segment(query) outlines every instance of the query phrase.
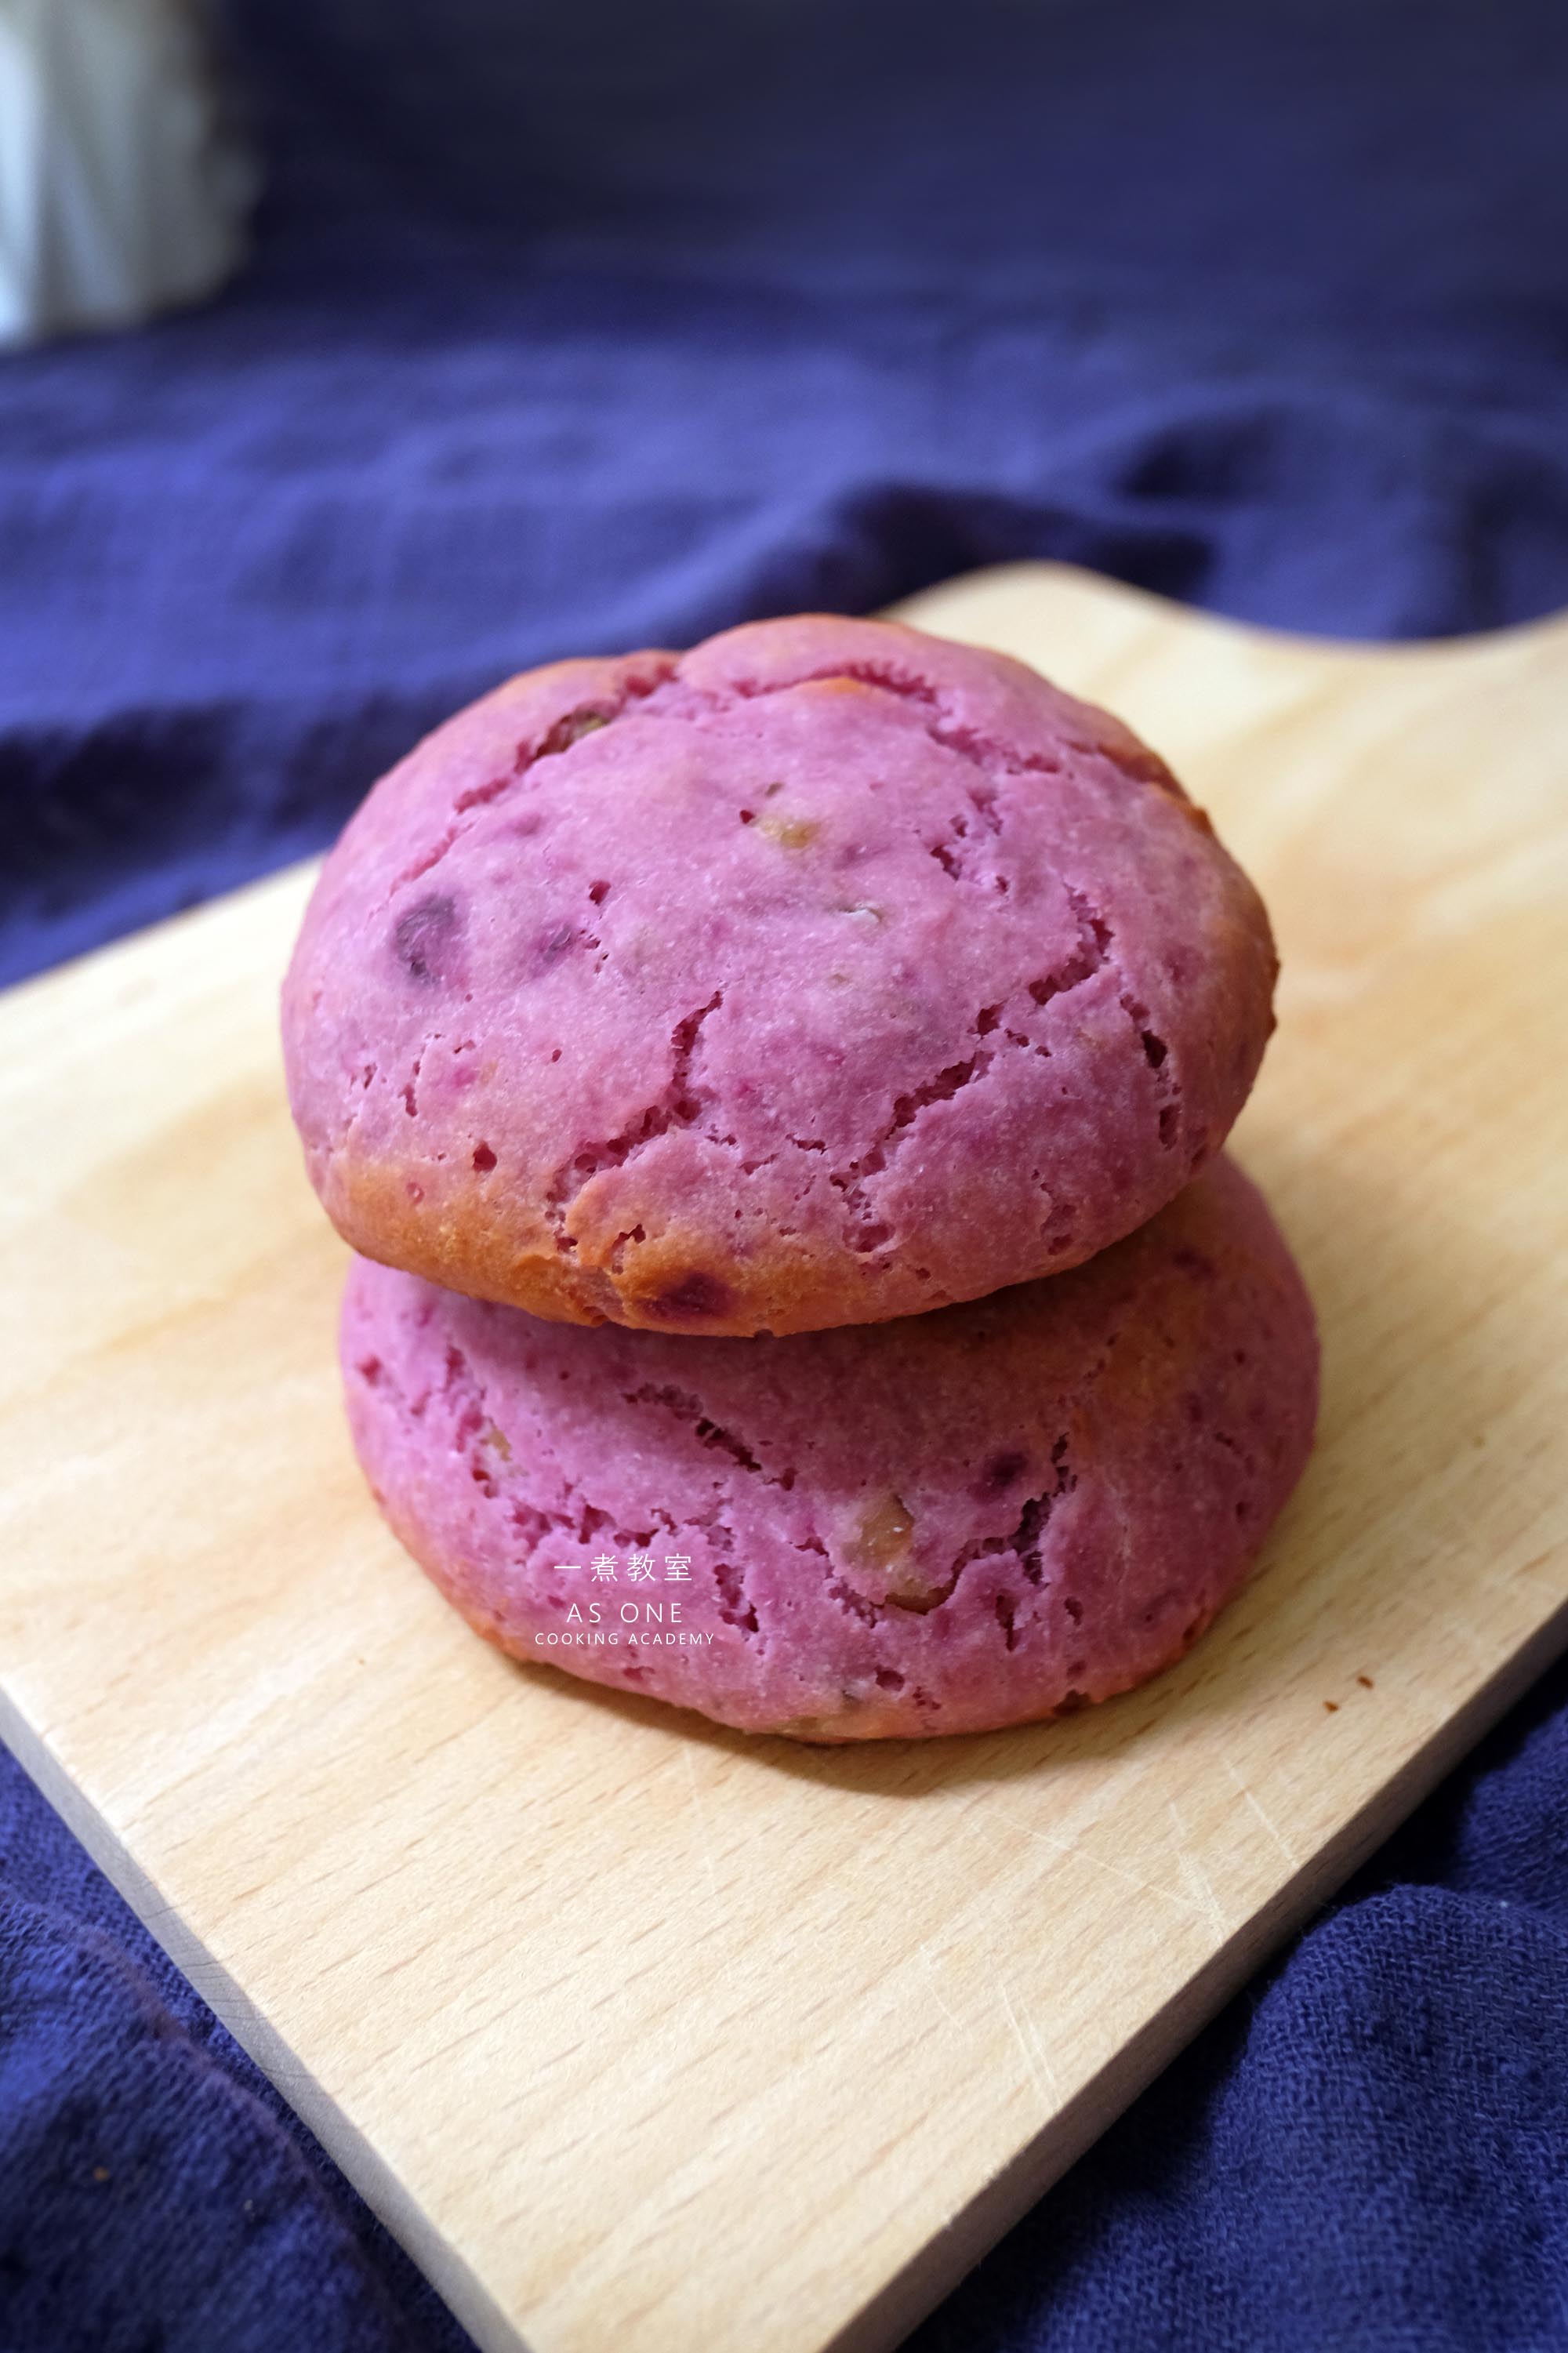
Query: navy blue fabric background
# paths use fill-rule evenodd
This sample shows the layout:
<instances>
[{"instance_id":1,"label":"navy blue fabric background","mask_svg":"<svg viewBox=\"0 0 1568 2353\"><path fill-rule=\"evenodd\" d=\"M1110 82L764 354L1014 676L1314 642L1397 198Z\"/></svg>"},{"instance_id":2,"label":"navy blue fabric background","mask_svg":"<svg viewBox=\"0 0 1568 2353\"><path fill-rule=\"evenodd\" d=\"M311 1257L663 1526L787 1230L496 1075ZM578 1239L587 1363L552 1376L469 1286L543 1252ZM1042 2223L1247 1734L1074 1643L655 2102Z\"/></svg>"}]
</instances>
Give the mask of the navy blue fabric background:
<instances>
[{"instance_id":1,"label":"navy blue fabric background","mask_svg":"<svg viewBox=\"0 0 1568 2353\"><path fill-rule=\"evenodd\" d=\"M1568 605L1568 17L1524 0L1137 5L992 0L941 9L738 0L653 12L586 0L566 12L499 0L245 0L236 37L272 173L251 270L216 306L150 329L0 362L0 971L18 976L318 846L414 733L505 671L556 654L688 640L734 619L814 604L861 609L982 562L1058 555L1257 621L1340 635L1392 637L1487 628ZM916 2335L919 2350L1568 2348L1568 1675L1558 1674ZM0 1760L0 2353L448 2353L459 2332L7 1760Z\"/></svg>"}]
</instances>

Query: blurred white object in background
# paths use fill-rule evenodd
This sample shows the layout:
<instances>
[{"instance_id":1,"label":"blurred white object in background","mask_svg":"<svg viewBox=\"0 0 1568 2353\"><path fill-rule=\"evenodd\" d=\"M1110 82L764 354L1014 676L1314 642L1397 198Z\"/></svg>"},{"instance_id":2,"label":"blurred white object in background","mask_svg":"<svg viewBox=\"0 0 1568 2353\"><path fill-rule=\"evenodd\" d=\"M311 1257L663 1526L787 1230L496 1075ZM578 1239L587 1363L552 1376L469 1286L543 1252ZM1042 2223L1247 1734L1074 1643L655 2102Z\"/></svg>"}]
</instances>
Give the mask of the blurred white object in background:
<instances>
[{"instance_id":1,"label":"blurred white object in background","mask_svg":"<svg viewBox=\"0 0 1568 2353\"><path fill-rule=\"evenodd\" d=\"M0 0L0 343L17 343L60 332L129 323L209 293L230 273L244 250L244 222L256 183L248 153L225 122L199 0Z\"/></svg>"}]
</instances>

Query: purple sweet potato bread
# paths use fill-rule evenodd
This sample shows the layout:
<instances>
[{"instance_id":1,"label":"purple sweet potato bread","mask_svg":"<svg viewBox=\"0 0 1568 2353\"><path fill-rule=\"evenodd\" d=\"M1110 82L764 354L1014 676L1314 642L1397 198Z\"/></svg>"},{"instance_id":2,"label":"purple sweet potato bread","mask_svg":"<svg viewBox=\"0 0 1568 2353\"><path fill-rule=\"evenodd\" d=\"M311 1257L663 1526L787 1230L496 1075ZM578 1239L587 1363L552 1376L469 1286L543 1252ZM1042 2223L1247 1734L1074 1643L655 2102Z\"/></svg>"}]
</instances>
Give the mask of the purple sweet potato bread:
<instances>
[{"instance_id":1,"label":"purple sweet potato bread","mask_svg":"<svg viewBox=\"0 0 1568 2353\"><path fill-rule=\"evenodd\" d=\"M1075 1265L1145 1221L1216 1152L1249 1091L1270 1029L1275 953L1259 898L1160 761L1119 723L1006 658L879 622L809 617L739 628L688 653L565 663L516 679L440 728L376 786L324 866L285 986L284 1032L291 1100L312 1178L332 1219L356 1250L455 1289L561 1320L717 1335L784 1334L908 1315Z\"/></svg>"},{"instance_id":2,"label":"purple sweet potato bread","mask_svg":"<svg viewBox=\"0 0 1568 2353\"><path fill-rule=\"evenodd\" d=\"M516 1656L695 1709L731 1726L827 1742L994 1728L1075 1708L1135 1685L1184 1652L1241 1582L1307 1460L1317 1406L1317 1345L1311 1307L1291 1258L1256 1188L1223 1158L1147 1225L1078 1270L918 1318L751 1343L623 1330L586 1331L456 1294L362 1259L353 1266L343 1313L342 1360L351 1429L376 1500L404 1543L478 1630Z\"/></svg>"}]
</instances>

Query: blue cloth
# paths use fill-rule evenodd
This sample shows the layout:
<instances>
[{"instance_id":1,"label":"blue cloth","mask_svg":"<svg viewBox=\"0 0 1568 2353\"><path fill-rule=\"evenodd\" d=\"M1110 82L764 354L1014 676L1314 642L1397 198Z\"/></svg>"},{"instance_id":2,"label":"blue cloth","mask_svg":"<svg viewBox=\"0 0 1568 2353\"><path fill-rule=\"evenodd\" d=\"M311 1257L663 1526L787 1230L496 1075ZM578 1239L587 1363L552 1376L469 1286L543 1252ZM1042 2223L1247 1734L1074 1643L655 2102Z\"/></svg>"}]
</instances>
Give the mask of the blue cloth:
<instances>
[{"instance_id":1,"label":"blue cloth","mask_svg":"<svg viewBox=\"0 0 1568 2353\"><path fill-rule=\"evenodd\" d=\"M468 2341L429 2287L78 1846L7 1753L0 1749L0 2346L5 2353L467 2353Z\"/></svg>"},{"instance_id":2,"label":"blue cloth","mask_svg":"<svg viewBox=\"0 0 1568 2353\"><path fill-rule=\"evenodd\" d=\"M1531 0L1314 0L847 5L519 8L516 0L247 0L236 37L274 170L251 271L217 306L145 331L0 363L0 970L30 971L317 846L411 735L505 670L560 653L667 641L803 604L866 608L972 565L1058 555L1263 623L1378 638L1492 627L1568 604L1568 18ZM917 2334L921 2353L1124 2348L1544 2348L1568 2342L1568 1682L1561 1673ZM12 1767L0 1772L0 2353L396 2353L463 2342L409 2268Z\"/></svg>"},{"instance_id":3,"label":"blue cloth","mask_svg":"<svg viewBox=\"0 0 1568 2353\"><path fill-rule=\"evenodd\" d=\"M37 968L320 844L413 734L506 671L545 658L692 638L744 617L816 605L863 610L966 567L1016 556L1058 555L1267 624L1367 637L1462 630L1537 615L1568 596L1568 453L1563 436L1568 26L1534 0L949 0L931 13L912 0L670 0L651 43L630 0L248 0L248 59L276 173L253 270L220 305L151 330L0 363L0 978Z\"/></svg>"}]
</instances>

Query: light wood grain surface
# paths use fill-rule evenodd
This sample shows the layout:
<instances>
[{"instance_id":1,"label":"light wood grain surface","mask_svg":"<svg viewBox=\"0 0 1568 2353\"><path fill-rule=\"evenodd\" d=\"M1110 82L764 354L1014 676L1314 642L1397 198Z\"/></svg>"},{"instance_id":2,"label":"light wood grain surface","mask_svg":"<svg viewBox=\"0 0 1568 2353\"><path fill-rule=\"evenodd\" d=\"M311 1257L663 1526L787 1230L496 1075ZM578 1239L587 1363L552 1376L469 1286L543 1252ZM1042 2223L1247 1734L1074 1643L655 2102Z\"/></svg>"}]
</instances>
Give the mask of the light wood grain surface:
<instances>
[{"instance_id":1,"label":"light wood grain surface","mask_svg":"<svg viewBox=\"0 0 1568 2353\"><path fill-rule=\"evenodd\" d=\"M184 1968L426 2267L488 2353L804 2353L889 2347L1456 1757L1568 1635L1568 1198L1563 1008L1568 1001L1568 621L1447 647L1363 651L1262 637L1054 568L1026 567L953 585L909 608L930 626L1005 647L1122 712L1174 761L1268 894L1285 957L1280 1028L1237 1149L1271 1194L1321 1304L1328 1379L1320 1452L1247 1593L1187 1661L1151 1688L1064 1724L995 1736L839 1753L752 1742L506 1662L464 1630L378 1525L352 1462L338 1409L331 1340L343 1256L306 1189L282 1103L274 994L309 877L293 873L15 994L0 1010L9 1114L0 1241L11 1335L0 1356L0 1692L5 1736Z\"/></svg>"}]
</instances>

